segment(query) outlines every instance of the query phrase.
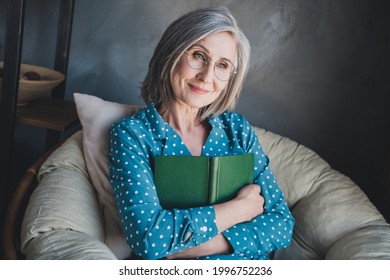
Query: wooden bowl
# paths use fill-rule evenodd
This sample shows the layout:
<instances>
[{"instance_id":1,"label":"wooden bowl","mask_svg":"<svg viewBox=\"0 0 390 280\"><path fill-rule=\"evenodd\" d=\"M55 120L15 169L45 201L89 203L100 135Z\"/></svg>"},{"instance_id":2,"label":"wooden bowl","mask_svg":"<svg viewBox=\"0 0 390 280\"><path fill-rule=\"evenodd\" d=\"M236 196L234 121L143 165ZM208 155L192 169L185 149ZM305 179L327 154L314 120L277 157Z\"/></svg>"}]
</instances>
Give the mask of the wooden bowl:
<instances>
[{"instance_id":1,"label":"wooden bowl","mask_svg":"<svg viewBox=\"0 0 390 280\"><path fill-rule=\"evenodd\" d=\"M20 106L28 104L31 101L40 97L44 96L61 83L65 78L63 74L57 71L43 67L39 66L25 64L21 64L18 96L17 105ZM0 93L1 95L2 74L0 77ZM0 62L0 68L3 69L3 62Z\"/></svg>"}]
</instances>

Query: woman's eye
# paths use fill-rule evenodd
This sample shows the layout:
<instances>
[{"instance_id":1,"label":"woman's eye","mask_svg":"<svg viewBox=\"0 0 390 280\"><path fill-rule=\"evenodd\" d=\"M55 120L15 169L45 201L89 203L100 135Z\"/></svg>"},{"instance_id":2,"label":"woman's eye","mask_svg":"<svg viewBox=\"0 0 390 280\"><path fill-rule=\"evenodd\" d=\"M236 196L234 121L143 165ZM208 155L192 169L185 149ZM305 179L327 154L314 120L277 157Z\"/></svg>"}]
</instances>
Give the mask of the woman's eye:
<instances>
[{"instance_id":1,"label":"woman's eye","mask_svg":"<svg viewBox=\"0 0 390 280\"><path fill-rule=\"evenodd\" d=\"M224 70L229 68L229 65L227 63L221 62L219 63L217 63L217 67L221 69L225 69Z\"/></svg>"},{"instance_id":2,"label":"woman's eye","mask_svg":"<svg viewBox=\"0 0 390 280\"><path fill-rule=\"evenodd\" d=\"M198 52L194 52L193 55L195 59L202 60L204 62L206 62L206 58L205 57L202 53Z\"/></svg>"}]
</instances>

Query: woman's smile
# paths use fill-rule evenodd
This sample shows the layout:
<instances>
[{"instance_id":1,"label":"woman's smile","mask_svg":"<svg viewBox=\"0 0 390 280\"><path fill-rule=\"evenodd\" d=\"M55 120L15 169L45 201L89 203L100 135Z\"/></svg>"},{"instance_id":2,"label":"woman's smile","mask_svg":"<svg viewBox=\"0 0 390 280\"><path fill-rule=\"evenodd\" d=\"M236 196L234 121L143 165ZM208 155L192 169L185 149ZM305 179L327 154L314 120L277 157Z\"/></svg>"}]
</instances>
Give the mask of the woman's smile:
<instances>
[{"instance_id":1,"label":"woman's smile","mask_svg":"<svg viewBox=\"0 0 390 280\"><path fill-rule=\"evenodd\" d=\"M188 84L191 90L196 93L199 94L207 94L211 92L211 91L197 86L190 84Z\"/></svg>"}]
</instances>

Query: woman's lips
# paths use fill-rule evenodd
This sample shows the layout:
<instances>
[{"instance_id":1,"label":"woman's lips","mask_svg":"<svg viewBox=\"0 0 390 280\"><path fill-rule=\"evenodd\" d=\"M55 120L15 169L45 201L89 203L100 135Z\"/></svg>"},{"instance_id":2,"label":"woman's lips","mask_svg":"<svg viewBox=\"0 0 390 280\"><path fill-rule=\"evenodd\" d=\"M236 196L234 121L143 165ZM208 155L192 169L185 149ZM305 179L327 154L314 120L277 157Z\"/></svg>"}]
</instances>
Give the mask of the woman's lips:
<instances>
[{"instance_id":1,"label":"woman's lips","mask_svg":"<svg viewBox=\"0 0 390 280\"><path fill-rule=\"evenodd\" d=\"M189 86L191 89L193 91L199 94L205 94L210 93L210 91L196 86L189 84Z\"/></svg>"}]
</instances>

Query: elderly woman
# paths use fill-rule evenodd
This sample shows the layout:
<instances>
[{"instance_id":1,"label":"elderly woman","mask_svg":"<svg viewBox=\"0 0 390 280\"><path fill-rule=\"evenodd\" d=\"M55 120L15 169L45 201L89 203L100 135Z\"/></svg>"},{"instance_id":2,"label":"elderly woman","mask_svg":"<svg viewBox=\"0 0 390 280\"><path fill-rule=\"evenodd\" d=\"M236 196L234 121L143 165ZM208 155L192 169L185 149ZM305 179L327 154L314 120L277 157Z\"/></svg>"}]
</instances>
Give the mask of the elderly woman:
<instances>
[{"instance_id":1,"label":"elderly woman","mask_svg":"<svg viewBox=\"0 0 390 280\"><path fill-rule=\"evenodd\" d=\"M236 21L226 8L195 10L184 15L172 23L163 35L150 62L149 70L141 88L141 94L148 106L136 114L114 124L110 134L110 176L128 244L139 257L145 259L175 258L186 259L267 259L272 251L288 246L291 241L294 220L269 167L269 161L249 123L241 115L231 112L241 91L248 68L250 49L248 41L237 25ZM253 183L243 187L232 200L222 203L186 209L163 209L159 202L153 178L154 158L159 155L215 156L254 153L255 163Z\"/></svg>"}]
</instances>

